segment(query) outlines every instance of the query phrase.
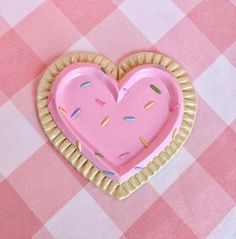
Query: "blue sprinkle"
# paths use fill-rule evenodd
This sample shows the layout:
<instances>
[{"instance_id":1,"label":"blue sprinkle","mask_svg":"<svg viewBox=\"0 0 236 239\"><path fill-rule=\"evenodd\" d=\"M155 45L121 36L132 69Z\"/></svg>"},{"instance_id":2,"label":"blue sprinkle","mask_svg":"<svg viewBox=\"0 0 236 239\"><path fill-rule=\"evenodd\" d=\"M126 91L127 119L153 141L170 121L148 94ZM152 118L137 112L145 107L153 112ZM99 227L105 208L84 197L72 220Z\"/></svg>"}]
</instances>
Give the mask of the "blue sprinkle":
<instances>
[{"instance_id":1,"label":"blue sprinkle","mask_svg":"<svg viewBox=\"0 0 236 239\"><path fill-rule=\"evenodd\" d=\"M109 177L115 176L115 173L108 171L103 171L104 174Z\"/></svg>"},{"instance_id":2,"label":"blue sprinkle","mask_svg":"<svg viewBox=\"0 0 236 239\"><path fill-rule=\"evenodd\" d=\"M142 167L138 167L138 166L133 169L138 170L142 170L144 168Z\"/></svg>"},{"instance_id":3,"label":"blue sprinkle","mask_svg":"<svg viewBox=\"0 0 236 239\"><path fill-rule=\"evenodd\" d=\"M128 91L128 89L127 88L123 88L123 90L126 94Z\"/></svg>"},{"instance_id":4,"label":"blue sprinkle","mask_svg":"<svg viewBox=\"0 0 236 239\"><path fill-rule=\"evenodd\" d=\"M83 89L89 87L91 84L91 82L87 81L89 82L85 82L80 85L80 88Z\"/></svg>"},{"instance_id":5,"label":"blue sprinkle","mask_svg":"<svg viewBox=\"0 0 236 239\"><path fill-rule=\"evenodd\" d=\"M122 119L125 119L123 120L129 122L133 122L137 119L135 117L131 116L126 116Z\"/></svg>"},{"instance_id":6,"label":"blue sprinkle","mask_svg":"<svg viewBox=\"0 0 236 239\"><path fill-rule=\"evenodd\" d=\"M71 114L71 118L76 118L80 113L80 108L78 108Z\"/></svg>"}]
</instances>

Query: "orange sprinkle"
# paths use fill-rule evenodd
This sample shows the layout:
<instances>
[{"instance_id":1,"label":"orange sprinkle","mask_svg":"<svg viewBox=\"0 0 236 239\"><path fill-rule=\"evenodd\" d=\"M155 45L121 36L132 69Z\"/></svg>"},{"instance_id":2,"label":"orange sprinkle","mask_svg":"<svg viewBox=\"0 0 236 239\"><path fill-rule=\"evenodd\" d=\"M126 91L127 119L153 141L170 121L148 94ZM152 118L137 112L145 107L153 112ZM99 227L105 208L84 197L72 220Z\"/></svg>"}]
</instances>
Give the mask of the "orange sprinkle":
<instances>
[{"instance_id":1,"label":"orange sprinkle","mask_svg":"<svg viewBox=\"0 0 236 239\"><path fill-rule=\"evenodd\" d=\"M59 106L58 109L62 114L66 115L67 113L63 108Z\"/></svg>"},{"instance_id":2,"label":"orange sprinkle","mask_svg":"<svg viewBox=\"0 0 236 239\"><path fill-rule=\"evenodd\" d=\"M105 126L109 123L110 119L109 117L105 117L101 123L101 126L104 127Z\"/></svg>"},{"instance_id":3,"label":"orange sprinkle","mask_svg":"<svg viewBox=\"0 0 236 239\"><path fill-rule=\"evenodd\" d=\"M101 153L97 152L95 152L95 156L100 157L98 158L103 158L103 155Z\"/></svg>"},{"instance_id":4,"label":"orange sprinkle","mask_svg":"<svg viewBox=\"0 0 236 239\"><path fill-rule=\"evenodd\" d=\"M82 151L82 146L80 142L78 141L77 143L77 147L80 152Z\"/></svg>"},{"instance_id":5,"label":"orange sprinkle","mask_svg":"<svg viewBox=\"0 0 236 239\"><path fill-rule=\"evenodd\" d=\"M155 104L155 102L154 101L150 101L143 107L146 109L148 109L154 106Z\"/></svg>"},{"instance_id":6,"label":"orange sprinkle","mask_svg":"<svg viewBox=\"0 0 236 239\"><path fill-rule=\"evenodd\" d=\"M146 149L148 146L148 144L144 137L140 136L139 139L140 141L144 146Z\"/></svg>"}]
</instances>

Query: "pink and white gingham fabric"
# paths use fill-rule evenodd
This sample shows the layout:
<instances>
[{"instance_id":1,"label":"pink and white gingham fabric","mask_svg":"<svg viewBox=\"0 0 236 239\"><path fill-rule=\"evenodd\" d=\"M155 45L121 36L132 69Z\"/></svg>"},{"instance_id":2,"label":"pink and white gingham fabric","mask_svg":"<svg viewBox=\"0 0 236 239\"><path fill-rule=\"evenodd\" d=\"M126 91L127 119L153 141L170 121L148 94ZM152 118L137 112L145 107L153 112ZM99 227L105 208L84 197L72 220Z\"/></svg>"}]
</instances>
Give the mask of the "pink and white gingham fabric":
<instances>
[{"instance_id":1,"label":"pink and white gingham fabric","mask_svg":"<svg viewBox=\"0 0 236 239\"><path fill-rule=\"evenodd\" d=\"M236 68L236 0L99 0L73 0L69 1L57 0L0 0L0 239L52 239L95 239L117 238L128 239L193 239L197 238L220 239L236 239ZM160 51L181 63L186 69L193 80L198 96L198 111L196 123L191 136L184 147L170 163L154 178L125 201L114 200L89 183L72 168L53 148L43 133L36 115L35 102L36 89L39 78L46 66L53 60L65 52L75 50L98 52L110 58L114 61L118 61L132 52L146 50Z\"/></svg>"}]
</instances>

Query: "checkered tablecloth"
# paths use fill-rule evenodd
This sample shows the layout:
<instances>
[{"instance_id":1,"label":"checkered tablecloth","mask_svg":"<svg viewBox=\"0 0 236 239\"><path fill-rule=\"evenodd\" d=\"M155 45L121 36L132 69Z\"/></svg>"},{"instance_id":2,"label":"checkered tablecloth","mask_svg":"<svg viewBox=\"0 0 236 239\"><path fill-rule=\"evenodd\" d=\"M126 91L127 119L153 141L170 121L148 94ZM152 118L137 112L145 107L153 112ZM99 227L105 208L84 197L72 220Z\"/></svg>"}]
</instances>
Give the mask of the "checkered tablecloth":
<instances>
[{"instance_id":1,"label":"checkered tablecloth","mask_svg":"<svg viewBox=\"0 0 236 239\"><path fill-rule=\"evenodd\" d=\"M0 239L47 239L51 238L62 239L112 239L116 238L129 239L190 239L197 238L220 239L236 239L236 74L236 0L108 0L73 0L69 1L57 0L0 0ZM198 114L192 134L184 147L170 163L152 180L127 199L122 201L114 200L89 183L72 168L53 148L43 133L36 115L35 102L36 88L41 74L49 63L63 53L76 50L97 52L110 58L116 62L133 52L147 50L159 51L178 61L185 67L192 79L198 96Z\"/></svg>"}]
</instances>

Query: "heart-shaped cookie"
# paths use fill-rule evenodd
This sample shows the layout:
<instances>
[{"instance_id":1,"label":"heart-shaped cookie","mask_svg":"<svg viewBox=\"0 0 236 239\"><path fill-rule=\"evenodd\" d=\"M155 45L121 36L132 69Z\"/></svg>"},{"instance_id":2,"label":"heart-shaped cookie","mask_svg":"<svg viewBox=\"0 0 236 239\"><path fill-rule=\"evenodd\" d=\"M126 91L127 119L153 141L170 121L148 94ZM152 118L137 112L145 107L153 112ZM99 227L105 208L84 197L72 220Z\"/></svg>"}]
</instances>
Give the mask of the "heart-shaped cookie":
<instances>
[{"instance_id":1,"label":"heart-shaped cookie","mask_svg":"<svg viewBox=\"0 0 236 239\"><path fill-rule=\"evenodd\" d=\"M172 60L160 54L149 52L141 52L124 59L118 66L100 55L89 53L73 53L62 57L48 67L41 80L38 88L37 99L38 114L41 124L50 140L62 155L82 174L100 188L119 199L126 197L144 183L166 163L183 144L190 132L193 125L196 109L195 94L192 84L183 68Z\"/></svg>"}]
</instances>

